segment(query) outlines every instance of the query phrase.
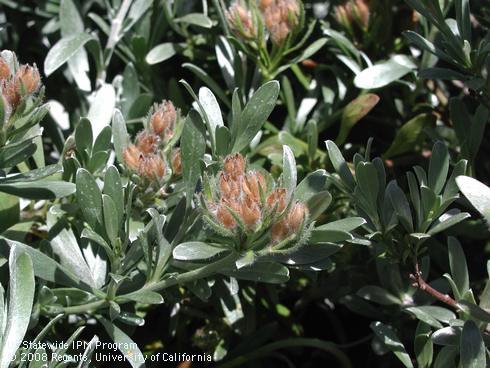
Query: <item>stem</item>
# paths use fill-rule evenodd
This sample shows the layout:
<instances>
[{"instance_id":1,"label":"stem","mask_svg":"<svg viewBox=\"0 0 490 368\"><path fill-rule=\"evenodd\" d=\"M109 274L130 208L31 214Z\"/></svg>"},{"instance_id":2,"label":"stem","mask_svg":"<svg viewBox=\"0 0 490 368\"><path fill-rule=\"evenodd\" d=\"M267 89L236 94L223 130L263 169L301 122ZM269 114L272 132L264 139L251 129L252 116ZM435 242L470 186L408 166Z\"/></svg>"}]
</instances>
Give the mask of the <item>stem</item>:
<instances>
[{"instance_id":1,"label":"stem","mask_svg":"<svg viewBox=\"0 0 490 368\"><path fill-rule=\"evenodd\" d=\"M180 274L172 278L168 278L157 282L151 282L145 285L142 289L153 291L157 291L165 289L178 284L182 284L186 283L207 277L215 273L237 260L240 254L233 252L231 254L215 262L199 268ZM131 293L123 295L116 298L116 301L120 303L125 301L126 295L133 294Z\"/></svg>"},{"instance_id":2,"label":"stem","mask_svg":"<svg viewBox=\"0 0 490 368\"><path fill-rule=\"evenodd\" d=\"M117 43L120 39L120 33L123 22L130 7L132 3L132 0L123 0L123 1L115 18L112 20L110 34L107 42L106 47L109 53L107 56L105 63L106 67L108 65L113 53L115 47Z\"/></svg>"},{"instance_id":3,"label":"stem","mask_svg":"<svg viewBox=\"0 0 490 368\"><path fill-rule=\"evenodd\" d=\"M108 302L105 300L99 300L97 301L85 304L75 306L67 307L62 308L62 313L66 315L73 314L89 313L107 306ZM47 313L51 315L56 315L60 313L61 312L57 311L53 313Z\"/></svg>"},{"instance_id":4,"label":"stem","mask_svg":"<svg viewBox=\"0 0 490 368\"><path fill-rule=\"evenodd\" d=\"M231 254L215 262L205 266L180 274L173 278L169 278L158 282L147 283L142 289L153 291L157 291L179 284L185 283L204 278L218 272L220 270L232 263L239 257L239 253L233 252ZM103 299L97 301L85 304L74 306L66 307L62 309L62 313L66 315L71 314L76 314L89 313L108 306L108 301ZM129 293L115 298L115 301L121 304L126 303L131 301L126 296L133 293ZM54 314L58 314L61 312L57 311L54 313L46 313L50 315Z\"/></svg>"},{"instance_id":5,"label":"stem","mask_svg":"<svg viewBox=\"0 0 490 368\"><path fill-rule=\"evenodd\" d=\"M408 275L413 282L412 286L416 287L430 295L436 299L454 308L457 308L457 302L447 294L444 294L435 289L431 286L423 279L419 266L418 261L415 264L415 273Z\"/></svg>"}]
</instances>

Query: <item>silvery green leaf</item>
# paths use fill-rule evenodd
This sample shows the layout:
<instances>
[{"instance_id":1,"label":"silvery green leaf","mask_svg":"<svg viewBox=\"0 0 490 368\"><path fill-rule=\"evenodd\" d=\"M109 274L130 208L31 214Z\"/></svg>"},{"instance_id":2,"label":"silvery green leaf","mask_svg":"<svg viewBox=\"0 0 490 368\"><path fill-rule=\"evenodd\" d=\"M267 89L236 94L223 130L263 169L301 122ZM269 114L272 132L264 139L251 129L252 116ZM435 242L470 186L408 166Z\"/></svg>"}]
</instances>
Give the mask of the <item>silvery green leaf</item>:
<instances>
[{"instance_id":1,"label":"silvery green leaf","mask_svg":"<svg viewBox=\"0 0 490 368\"><path fill-rule=\"evenodd\" d=\"M34 297L35 285L33 266L30 256L14 245L10 250L9 263L9 270L10 274L9 285L9 295L8 300L6 325L2 335L0 350L0 368L8 368L18 348L23 340L29 324Z\"/></svg>"}]
</instances>

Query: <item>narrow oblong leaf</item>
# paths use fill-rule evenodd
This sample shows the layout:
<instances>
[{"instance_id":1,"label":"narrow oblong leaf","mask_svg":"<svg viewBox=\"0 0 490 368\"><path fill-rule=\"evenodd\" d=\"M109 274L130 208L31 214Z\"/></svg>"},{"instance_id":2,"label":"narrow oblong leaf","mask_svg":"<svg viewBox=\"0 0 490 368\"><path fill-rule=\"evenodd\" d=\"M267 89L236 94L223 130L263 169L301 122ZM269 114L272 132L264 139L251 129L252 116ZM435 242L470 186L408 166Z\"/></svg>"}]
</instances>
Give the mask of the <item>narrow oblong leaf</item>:
<instances>
[{"instance_id":1,"label":"narrow oblong leaf","mask_svg":"<svg viewBox=\"0 0 490 368\"><path fill-rule=\"evenodd\" d=\"M434 192L437 196L440 193L446 181L448 173L449 167L449 154L446 146L443 142L439 141L434 144L432 151L432 155L430 159L428 174L428 185Z\"/></svg>"},{"instance_id":2,"label":"narrow oblong leaf","mask_svg":"<svg viewBox=\"0 0 490 368\"><path fill-rule=\"evenodd\" d=\"M176 54L177 50L176 45L172 43L168 42L169 43L163 43L156 46L150 50L146 56L145 60L148 64L152 65L157 64L169 59Z\"/></svg>"},{"instance_id":3,"label":"narrow oblong leaf","mask_svg":"<svg viewBox=\"0 0 490 368\"><path fill-rule=\"evenodd\" d=\"M102 324L110 337L115 342L118 349L125 357L126 359L133 368L141 368L145 367L145 359L143 355L135 342L120 329L116 325L101 317L99 320Z\"/></svg>"},{"instance_id":4,"label":"narrow oblong leaf","mask_svg":"<svg viewBox=\"0 0 490 368\"><path fill-rule=\"evenodd\" d=\"M482 368L486 367L486 351L480 330L474 321L468 320L464 324L461 336L460 345L460 363L462 368Z\"/></svg>"},{"instance_id":5,"label":"narrow oblong leaf","mask_svg":"<svg viewBox=\"0 0 490 368\"><path fill-rule=\"evenodd\" d=\"M456 179L456 183L459 189L470 202L482 215L486 220L489 225L490 223L490 188L484 184L473 178L466 176L458 176Z\"/></svg>"},{"instance_id":6,"label":"narrow oblong leaf","mask_svg":"<svg viewBox=\"0 0 490 368\"><path fill-rule=\"evenodd\" d=\"M203 242L195 241L190 242L182 243L174 247L173 253L173 257L178 260L187 261L205 260L213 258L218 255L223 253L227 251L227 249L215 247Z\"/></svg>"},{"instance_id":7,"label":"narrow oblong leaf","mask_svg":"<svg viewBox=\"0 0 490 368\"><path fill-rule=\"evenodd\" d=\"M416 68L416 65L404 55L396 55L387 61L374 65L363 70L354 78L354 83L356 87L364 89L374 89L383 87L401 78Z\"/></svg>"},{"instance_id":8,"label":"narrow oblong leaf","mask_svg":"<svg viewBox=\"0 0 490 368\"><path fill-rule=\"evenodd\" d=\"M283 187L287 190L288 200L292 195L296 187L297 180L297 176L296 163L294 155L290 148L284 144L283 149L283 168L282 181Z\"/></svg>"},{"instance_id":9,"label":"narrow oblong leaf","mask_svg":"<svg viewBox=\"0 0 490 368\"><path fill-rule=\"evenodd\" d=\"M252 96L244 108L240 115L240 122L237 128L236 139L233 146L233 152L238 152L245 148L252 140L261 128L274 108L279 94L279 83L276 81L270 81L261 86Z\"/></svg>"},{"instance_id":10,"label":"narrow oblong leaf","mask_svg":"<svg viewBox=\"0 0 490 368\"><path fill-rule=\"evenodd\" d=\"M398 338L393 330L386 325L380 322L376 321L371 323L370 326L373 331L378 338L383 342L385 346L393 352L404 365L405 367L410 368L414 368L410 358L405 349L405 348Z\"/></svg>"},{"instance_id":11,"label":"narrow oblong leaf","mask_svg":"<svg viewBox=\"0 0 490 368\"><path fill-rule=\"evenodd\" d=\"M337 145L342 145L345 141L350 131L354 126L358 122L372 110L376 106L379 101L379 97L375 94L369 93L367 94L361 95L349 103L344 109L342 115L340 129L339 133L335 141Z\"/></svg>"},{"instance_id":12,"label":"narrow oblong leaf","mask_svg":"<svg viewBox=\"0 0 490 368\"><path fill-rule=\"evenodd\" d=\"M5 329L2 336L0 358L0 368L8 368L10 363L22 341L27 330L29 324L33 303L35 287L34 272L30 256L15 246L10 249L9 264L10 279L9 282L9 300L7 310L7 316Z\"/></svg>"},{"instance_id":13,"label":"narrow oblong leaf","mask_svg":"<svg viewBox=\"0 0 490 368\"><path fill-rule=\"evenodd\" d=\"M329 158L335 170L341 178L350 189L353 189L355 185L355 181L353 176L348 166L347 165L345 160L336 144L329 140L325 142L328 150Z\"/></svg>"},{"instance_id":14,"label":"narrow oblong leaf","mask_svg":"<svg viewBox=\"0 0 490 368\"><path fill-rule=\"evenodd\" d=\"M102 224L102 197L101 192L93 176L85 169L78 169L76 176L76 197L85 219L94 230L98 224Z\"/></svg>"},{"instance_id":15,"label":"narrow oblong leaf","mask_svg":"<svg viewBox=\"0 0 490 368\"><path fill-rule=\"evenodd\" d=\"M469 278L465 254L458 240L453 237L448 237L448 247L449 261L451 272L452 278L456 285L461 296L465 295L465 294L469 289Z\"/></svg>"},{"instance_id":16,"label":"narrow oblong leaf","mask_svg":"<svg viewBox=\"0 0 490 368\"><path fill-rule=\"evenodd\" d=\"M200 162L203 158L206 149L205 136L203 132L203 126L199 115L196 110L191 110L186 118L183 129L181 140L181 149L182 173L186 188L186 194L187 206L189 206L192 200L197 183L201 175L201 166Z\"/></svg>"},{"instance_id":17,"label":"narrow oblong leaf","mask_svg":"<svg viewBox=\"0 0 490 368\"><path fill-rule=\"evenodd\" d=\"M72 36L62 38L51 48L46 56L44 64L44 70L46 75L48 76L58 69L61 66L69 59L89 41L93 39L93 37L86 33L82 32Z\"/></svg>"}]
</instances>

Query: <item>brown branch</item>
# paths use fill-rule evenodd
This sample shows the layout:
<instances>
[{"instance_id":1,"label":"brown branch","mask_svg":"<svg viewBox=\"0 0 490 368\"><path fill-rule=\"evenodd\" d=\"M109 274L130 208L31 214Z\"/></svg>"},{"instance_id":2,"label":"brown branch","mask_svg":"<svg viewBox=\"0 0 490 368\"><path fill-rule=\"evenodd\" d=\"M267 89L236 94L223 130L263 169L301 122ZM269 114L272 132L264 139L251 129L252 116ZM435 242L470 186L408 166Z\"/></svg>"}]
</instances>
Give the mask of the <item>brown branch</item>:
<instances>
[{"instance_id":1,"label":"brown branch","mask_svg":"<svg viewBox=\"0 0 490 368\"><path fill-rule=\"evenodd\" d=\"M456 301L447 294L444 294L435 289L431 286L423 279L422 274L419 268L418 261L415 265L415 273L409 275L410 279L413 281L412 286L416 287L430 295L436 299L455 308L458 308Z\"/></svg>"}]
</instances>

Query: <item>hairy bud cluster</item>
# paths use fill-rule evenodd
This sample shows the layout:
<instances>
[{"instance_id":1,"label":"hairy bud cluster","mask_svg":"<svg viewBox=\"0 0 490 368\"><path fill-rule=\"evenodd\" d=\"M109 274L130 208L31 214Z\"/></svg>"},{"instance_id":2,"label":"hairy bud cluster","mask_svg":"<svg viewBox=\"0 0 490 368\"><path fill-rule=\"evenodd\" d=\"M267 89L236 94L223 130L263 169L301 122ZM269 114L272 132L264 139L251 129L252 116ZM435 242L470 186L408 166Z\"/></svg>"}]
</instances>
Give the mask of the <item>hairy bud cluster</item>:
<instances>
[{"instance_id":1,"label":"hairy bud cluster","mask_svg":"<svg viewBox=\"0 0 490 368\"><path fill-rule=\"evenodd\" d=\"M1 89L4 100L7 104L8 109L13 112L23 99L35 93L40 89L41 83L39 71L36 66L25 65L21 65L16 70L12 70L8 63L0 56L0 81Z\"/></svg>"},{"instance_id":2,"label":"hairy bud cluster","mask_svg":"<svg viewBox=\"0 0 490 368\"><path fill-rule=\"evenodd\" d=\"M369 25L370 15L370 10L368 4L366 0L349 0L348 2L342 5L337 6L335 10L335 15L338 22L345 28L351 32L353 32L353 30L356 25L363 31L367 31Z\"/></svg>"},{"instance_id":3,"label":"hairy bud cluster","mask_svg":"<svg viewBox=\"0 0 490 368\"><path fill-rule=\"evenodd\" d=\"M128 169L142 177L151 181L155 180L159 181L167 172L167 165L163 157L163 150L166 143L172 138L177 118L177 112L171 101L163 101L155 110L151 116L148 128L143 130L136 136L135 143L127 146L123 152L124 163ZM177 148L172 152L171 163L172 172L176 175L180 175L181 171L181 164L180 149Z\"/></svg>"},{"instance_id":4,"label":"hairy bud cluster","mask_svg":"<svg viewBox=\"0 0 490 368\"><path fill-rule=\"evenodd\" d=\"M289 34L295 30L299 24L300 7L297 0L260 0L259 7L262 13L265 23L265 25L270 34L272 42L277 45L282 44Z\"/></svg>"},{"instance_id":5,"label":"hairy bud cluster","mask_svg":"<svg viewBox=\"0 0 490 368\"><path fill-rule=\"evenodd\" d=\"M238 0L230 6L226 12L226 18L230 28L233 33L239 37L246 39L254 39L257 35L257 25L254 21L253 16L251 10L240 0Z\"/></svg>"},{"instance_id":6,"label":"hairy bud cluster","mask_svg":"<svg viewBox=\"0 0 490 368\"><path fill-rule=\"evenodd\" d=\"M216 190L216 198L206 204L218 224L229 230L234 231L240 229L246 232L252 232L260 230L271 230L271 235L273 242L279 242L299 230L307 217L308 211L305 205L299 202L290 205L286 190L282 188L276 188L268 191L265 177L259 172L255 170L247 170L245 158L239 154L226 156L224 162L223 169L217 177Z\"/></svg>"},{"instance_id":7,"label":"hairy bud cluster","mask_svg":"<svg viewBox=\"0 0 490 368\"><path fill-rule=\"evenodd\" d=\"M244 39L255 39L258 35L259 19L260 17L270 35L272 42L277 45L281 45L289 35L296 30L299 24L300 6L298 0L258 0L258 12L254 12L257 8L250 8L246 3L241 0L237 0L230 6L226 12L226 17L230 28L234 34Z\"/></svg>"},{"instance_id":8,"label":"hairy bud cluster","mask_svg":"<svg viewBox=\"0 0 490 368\"><path fill-rule=\"evenodd\" d=\"M150 123L152 131L157 135L161 137L164 141L168 141L172 137L174 132L174 128L177 120L177 112L172 102L170 101L164 100L157 108L150 118Z\"/></svg>"}]
</instances>

